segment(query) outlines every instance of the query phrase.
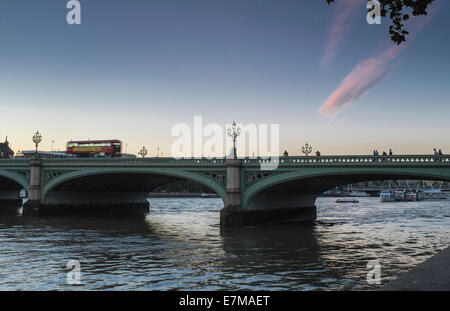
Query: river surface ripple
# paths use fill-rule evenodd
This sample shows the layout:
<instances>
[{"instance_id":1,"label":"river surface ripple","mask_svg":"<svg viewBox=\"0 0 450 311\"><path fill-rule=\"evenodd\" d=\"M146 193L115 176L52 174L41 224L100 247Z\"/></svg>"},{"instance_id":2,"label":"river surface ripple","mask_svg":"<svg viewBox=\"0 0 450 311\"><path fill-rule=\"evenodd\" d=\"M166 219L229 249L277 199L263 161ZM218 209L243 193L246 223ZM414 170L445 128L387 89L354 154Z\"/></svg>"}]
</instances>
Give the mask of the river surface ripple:
<instances>
[{"instance_id":1,"label":"river surface ripple","mask_svg":"<svg viewBox=\"0 0 450 311\"><path fill-rule=\"evenodd\" d=\"M434 201L381 203L378 198L359 198L360 204L335 204L335 198L321 198L317 199L318 220L316 225L282 224L240 228L220 233L219 212L223 205L220 199L187 198L183 199L150 198L151 212L144 218L135 220L111 218L75 217L24 218L12 216L0 216L0 290L365 290L377 287L367 283L368 261L379 260L381 267L381 282L385 283L447 247L450 241L450 201ZM81 270L81 285L67 285L68 260L79 260Z\"/></svg>"}]
</instances>

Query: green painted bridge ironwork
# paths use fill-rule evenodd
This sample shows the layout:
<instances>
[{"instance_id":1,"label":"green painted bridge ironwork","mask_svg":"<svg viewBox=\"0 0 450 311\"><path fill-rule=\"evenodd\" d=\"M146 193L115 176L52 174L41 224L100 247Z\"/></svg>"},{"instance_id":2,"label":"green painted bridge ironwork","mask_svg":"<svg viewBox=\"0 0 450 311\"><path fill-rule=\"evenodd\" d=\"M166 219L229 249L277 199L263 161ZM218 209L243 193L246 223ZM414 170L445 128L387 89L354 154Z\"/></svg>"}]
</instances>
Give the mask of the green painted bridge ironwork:
<instances>
[{"instance_id":1,"label":"green painted bridge ironwork","mask_svg":"<svg viewBox=\"0 0 450 311\"><path fill-rule=\"evenodd\" d=\"M27 190L30 200L41 206L71 203L62 201L77 192L77 198L85 196L87 201L92 197L99 202L103 201L100 193L117 193L116 200L128 193L148 193L162 184L180 180L189 180L204 185L216 193L223 201L226 209L232 207L241 211L257 211L258 215L269 214L281 208L285 211L301 207L313 206L316 197L325 191L334 187L358 182L393 179L412 179L450 181L450 156L419 155L365 156L316 156L282 157L269 159L247 158L232 160L221 158L206 159L140 158L109 159L103 158L53 159L8 159L0 160L0 192L9 193L23 189ZM262 164L272 163L276 168L272 170L264 170Z\"/></svg>"}]
</instances>

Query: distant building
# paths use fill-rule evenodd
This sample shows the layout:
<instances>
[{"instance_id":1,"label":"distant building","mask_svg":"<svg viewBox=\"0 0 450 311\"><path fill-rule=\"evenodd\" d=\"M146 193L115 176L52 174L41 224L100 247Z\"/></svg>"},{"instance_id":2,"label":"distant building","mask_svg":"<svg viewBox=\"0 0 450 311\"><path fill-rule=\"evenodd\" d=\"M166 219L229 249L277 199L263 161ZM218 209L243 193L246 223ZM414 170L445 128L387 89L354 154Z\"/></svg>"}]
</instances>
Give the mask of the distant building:
<instances>
[{"instance_id":1,"label":"distant building","mask_svg":"<svg viewBox=\"0 0 450 311\"><path fill-rule=\"evenodd\" d=\"M9 143L6 136L6 139L4 143L0 143L0 158L12 158L14 157L14 153L9 147Z\"/></svg>"}]
</instances>

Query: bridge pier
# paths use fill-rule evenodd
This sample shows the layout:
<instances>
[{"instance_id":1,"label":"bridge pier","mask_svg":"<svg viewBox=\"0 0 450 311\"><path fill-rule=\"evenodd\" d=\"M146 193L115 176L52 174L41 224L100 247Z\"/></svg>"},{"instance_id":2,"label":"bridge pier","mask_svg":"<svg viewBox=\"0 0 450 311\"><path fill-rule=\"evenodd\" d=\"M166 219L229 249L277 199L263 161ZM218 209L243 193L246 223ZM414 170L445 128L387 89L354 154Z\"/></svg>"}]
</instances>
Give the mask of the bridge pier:
<instances>
[{"instance_id":1,"label":"bridge pier","mask_svg":"<svg viewBox=\"0 0 450 311\"><path fill-rule=\"evenodd\" d=\"M94 203L79 205L67 203L50 204L40 205L39 208L38 216L51 216L72 215L95 216L111 216L126 217L135 216L142 217L149 212L149 202L144 202L140 203L136 202L130 202L126 203Z\"/></svg>"},{"instance_id":2,"label":"bridge pier","mask_svg":"<svg viewBox=\"0 0 450 311\"><path fill-rule=\"evenodd\" d=\"M237 159L226 159L227 171L226 198L224 207L220 212L220 223L221 227L231 227L242 226L246 225L246 211L242 205L241 180L241 161Z\"/></svg>"},{"instance_id":3,"label":"bridge pier","mask_svg":"<svg viewBox=\"0 0 450 311\"><path fill-rule=\"evenodd\" d=\"M221 211L221 216L220 223L222 228L229 227L250 226L254 225L287 222L296 222L306 224L311 224L316 220L317 216L316 207L314 203L316 197L315 195L312 204L309 198L305 201L305 199L296 195L259 195L251 202L247 208L243 208L242 205L226 205Z\"/></svg>"},{"instance_id":4,"label":"bridge pier","mask_svg":"<svg viewBox=\"0 0 450 311\"><path fill-rule=\"evenodd\" d=\"M263 223L288 222L298 222L307 224L311 224L316 220L317 216L315 201L318 195L313 194L309 195L281 194L267 194L261 193L253 197L247 208L249 214L250 222L254 224Z\"/></svg>"},{"instance_id":5,"label":"bridge pier","mask_svg":"<svg viewBox=\"0 0 450 311\"><path fill-rule=\"evenodd\" d=\"M45 198L45 204L41 204L39 208L39 216L77 215L126 216L142 216L149 212L149 208L150 204L147 200L147 193L117 192L91 192L69 191L54 191Z\"/></svg>"},{"instance_id":6,"label":"bridge pier","mask_svg":"<svg viewBox=\"0 0 450 311\"><path fill-rule=\"evenodd\" d=\"M42 161L36 153L34 158L30 159L30 186L28 190L28 201L23 205L22 216L35 216L39 214L41 203L41 192L42 170Z\"/></svg>"},{"instance_id":7,"label":"bridge pier","mask_svg":"<svg viewBox=\"0 0 450 311\"><path fill-rule=\"evenodd\" d=\"M308 195L276 194L256 194L245 208L242 201L241 178L241 160L227 160L227 185L226 200L224 208L220 212L220 224L222 228L282 222L293 221L305 223L311 223L315 221L317 216L315 202L318 195L314 194Z\"/></svg>"}]
</instances>

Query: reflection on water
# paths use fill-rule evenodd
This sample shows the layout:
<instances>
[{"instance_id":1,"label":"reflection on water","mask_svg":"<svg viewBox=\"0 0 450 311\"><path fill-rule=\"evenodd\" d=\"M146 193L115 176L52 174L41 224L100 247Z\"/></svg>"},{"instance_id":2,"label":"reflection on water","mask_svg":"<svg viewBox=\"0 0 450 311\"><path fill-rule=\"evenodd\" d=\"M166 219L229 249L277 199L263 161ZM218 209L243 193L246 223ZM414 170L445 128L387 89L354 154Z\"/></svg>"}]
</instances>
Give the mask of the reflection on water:
<instances>
[{"instance_id":1,"label":"reflection on water","mask_svg":"<svg viewBox=\"0 0 450 311\"><path fill-rule=\"evenodd\" d=\"M360 198L360 204L335 204L333 198L321 198L317 201L319 221L314 225L283 224L241 228L220 233L219 211L223 203L218 199L156 199L151 199L151 213L145 219L89 218L72 217L26 218L0 215L0 289L42 290L105 289L133 290L137 289L154 290L184 289L193 290L315 290L370 289L375 287L366 283L367 261L377 258L381 262L382 281L387 282L449 245L450 211L448 201L431 202L381 203L375 198ZM67 262L73 258L81 262L81 285L66 285Z\"/></svg>"}]
</instances>

